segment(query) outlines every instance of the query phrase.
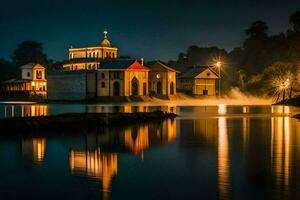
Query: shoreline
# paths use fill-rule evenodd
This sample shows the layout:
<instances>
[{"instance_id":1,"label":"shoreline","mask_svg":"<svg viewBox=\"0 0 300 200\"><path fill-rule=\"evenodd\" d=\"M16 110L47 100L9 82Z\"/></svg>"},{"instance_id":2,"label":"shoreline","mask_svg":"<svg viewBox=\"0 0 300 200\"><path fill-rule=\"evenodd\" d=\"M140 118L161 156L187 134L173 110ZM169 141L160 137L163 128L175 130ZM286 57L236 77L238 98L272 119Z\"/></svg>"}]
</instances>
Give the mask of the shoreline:
<instances>
[{"instance_id":1,"label":"shoreline","mask_svg":"<svg viewBox=\"0 0 300 200\"><path fill-rule=\"evenodd\" d=\"M36 134L38 137L41 133L52 132L60 133L63 132L71 132L91 130L96 130L100 128L109 127L121 127L152 122L161 122L167 119L174 119L178 116L173 113L168 113L160 111L154 112L148 112L126 113L72 113L55 115L49 116L27 117L10 118L0 119L0 125L2 129L7 131L2 132L0 136L11 136L31 134Z\"/></svg>"}]
</instances>

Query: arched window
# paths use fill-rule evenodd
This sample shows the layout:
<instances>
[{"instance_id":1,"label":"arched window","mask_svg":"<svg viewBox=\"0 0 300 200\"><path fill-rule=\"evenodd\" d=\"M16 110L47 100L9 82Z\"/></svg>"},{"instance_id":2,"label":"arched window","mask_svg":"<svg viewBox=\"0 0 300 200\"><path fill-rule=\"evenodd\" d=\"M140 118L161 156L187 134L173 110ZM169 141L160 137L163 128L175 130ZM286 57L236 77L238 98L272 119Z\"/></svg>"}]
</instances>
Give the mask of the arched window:
<instances>
[{"instance_id":1,"label":"arched window","mask_svg":"<svg viewBox=\"0 0 300 200\"><path fill-rule=\"evenodd\" d=\"M137 78L135 77L134 77L131 82L131 87L132 93L131 91L132 95L133 96L138 96L139 94L139 82Z\"/></svg>"}]
</instances>

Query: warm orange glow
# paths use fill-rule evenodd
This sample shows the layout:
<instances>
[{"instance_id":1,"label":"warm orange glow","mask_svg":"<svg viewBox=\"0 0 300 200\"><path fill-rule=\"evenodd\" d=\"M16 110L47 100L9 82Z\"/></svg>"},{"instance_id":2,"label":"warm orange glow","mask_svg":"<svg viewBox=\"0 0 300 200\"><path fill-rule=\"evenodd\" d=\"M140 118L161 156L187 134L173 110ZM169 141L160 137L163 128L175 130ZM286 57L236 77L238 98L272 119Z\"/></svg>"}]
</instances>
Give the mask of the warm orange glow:
<instances>
[{"instance_id":1,"label":"warm orange glow","mask_svg":"<svg viewBox=\"0 0 300 200\"><path fill-rule=\"evenodd\" d=\"M218 181L219 195L219 199L226 199L229 195L230 186L229 161L228 137L227 130L227 122L225 117L220 117L218 120L219 137L218 138Z\"/></svg>"},{"instance_id":2,"label":"warm orange glow","mask_svg":"<svg viewBox=\"0 0 300 200\"><path fill-rule=\"evenodd\" d=\"M176 120L169 120L165 121L168 123L168 131L167 129L168 137L168 143L169 143L174 140L176 139Z\"/></svg>"},{"instance_id":3,"label":"warm orange glow","mask_svg":"<svg viewBox=\"0 0 300 200\"><path fill-rule=\"evenodd\" d=\"M278 187L284 187L286 192L288 191L289 187L290 180L291 156L292 152L291 151L290 145L291 145L290 118L288 117L273 117L271 120L272 135L271 136L271 158L272 170L274 173L277 188Z\"/></svg>"},{"instance_id":4,"label":"warm orange glow","mask_svg":"<svg viewBox=\"0 0 300 200\"><path fill-rule=\"evenodd\" d=\"M128 128L125 130L124 139L125 146L132 152L135 154L141 154L145 149L149 148L149 141L148 126L145 126L137 128L137 135L134 139L133 135L132 128Z\"/></svg>"},{"instance_id":5,"label":"warm orange glow","mask_svg":"<svg viewBox=\"0 0 300 200\"><path fill-rule=\"evenodd\" d=\"M218 114L223 115L227 113L227 108L226 104L219 104L218 107Z\"/></svg>"},{"instance_id":6,"label":"warm orange glow","mask_svg":"<svg viewBox=\"0 0 300 200\"><path fill-rule=\"evenodd\" d=\"M118 161L116 153L103 153L98 149L94 151L77 151L71 150L69 157L70 167L72 174L85 175L91 178L100 179L102 180L102 186L103 196L107 197L107 194L110 190L110 186L112 178L117 175L118 167Z\"/></svg>"},{"instance_id":7,"label":"warm orange glow","mask_svg":"<svg viewBox=\"0 0 300 200\"><path fill-rule=\"evenodd\" d=\"M219 68L220 68L222 64L221 61L217 61L219 62L216 62L216 66Z\"/></svg>"},{"instance_id":8,"label":"warm orange glow","mask_svg":"<svg viewBox=\"0 0 300 200\"><path fill-rule=\"evenodd\" d=\"M33 154L34 162L38 164L43 162L44 160L46 148L46 139L34 139L32 140Z\"/></svg>"}]
</instances>

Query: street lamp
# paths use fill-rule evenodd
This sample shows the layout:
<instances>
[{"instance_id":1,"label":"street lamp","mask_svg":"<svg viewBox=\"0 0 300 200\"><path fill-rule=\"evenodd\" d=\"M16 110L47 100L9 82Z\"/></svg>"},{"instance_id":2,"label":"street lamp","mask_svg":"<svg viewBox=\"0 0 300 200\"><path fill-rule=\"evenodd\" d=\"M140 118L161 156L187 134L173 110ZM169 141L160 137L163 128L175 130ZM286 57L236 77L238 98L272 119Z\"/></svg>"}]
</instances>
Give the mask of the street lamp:
<instances>
[{"instance_id":1,"label":"street lamp","mask_svg":"<svg viewBox=\"0 0 300 200\"><path fill-rule=\"evenodd\" d=\"M221 61L218 61L216 64L216 65L218 68L219 74L218 72L219 78L219 91L218 89L219 99L221 96L221 72L220 68L221 70L221 65L222 65Z\"/></svg>"}]
</instances>

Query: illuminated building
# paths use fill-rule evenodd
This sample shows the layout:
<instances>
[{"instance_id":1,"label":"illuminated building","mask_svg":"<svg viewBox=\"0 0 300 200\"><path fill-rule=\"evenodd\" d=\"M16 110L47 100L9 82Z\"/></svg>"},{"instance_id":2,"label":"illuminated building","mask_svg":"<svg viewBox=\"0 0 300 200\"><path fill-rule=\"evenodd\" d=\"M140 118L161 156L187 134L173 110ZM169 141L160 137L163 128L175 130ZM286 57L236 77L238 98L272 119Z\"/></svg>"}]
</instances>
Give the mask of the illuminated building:
<instances>
[{"instance_id":1,"label":"illuminated building","mask_svg":"<svg viewBox=\"0 0 300 200\"><path fill-rule=\"evenodd\" d=\"M47 95L47 81L45 77L45 69L42 65L33 63L30 63L23 66L21 66L21 79L12 79L7 81L2 84L2 96L7 97L5 98L14 97L20 97L39 96L45 98Z\"/></svg>"},{"instance_id":2,"label":"illuminated building","mask_svg":"<svg viewBox=\"0 0 300 200\"><path fill-rule=\"evenodd\" d=\"M167 96L176 94L176 73L178 72L165 64L159 61L154 61L156 62L150 63L148 64L148 68L149 67L151 71L149 73L149 92L154 92L155 94L162 95L167 95Z\"/></svg>"},{"instance_id":3,"label":"illuminated building","mask_svg":"<svg viewBox=\"0 0 300 200\"><path fill-rule=\"evenodd\" d=\"M123 96L144 96L148 95L148 75L149 69L141 64L136 60L112 60L108 61L104 61L100 63L100 68L97 73L97 97L106 96L116 96L114 97Z\"/></svg>"},{"instance_id":4,"label":"illuminated building","mask_svg":"<svg viewBox=\"0 0 300 200\"><path fill-rule=\"evenodd\" d=\"M116 59L118 56L118 48L112 47L107 35L109 33L106 31L104 31L104 37L101 43L98 45L91 47L85 47L75 48L71 47L69 50L69 62L63 65L64 69L67 70L92 70L99 69L100 63L101 60L110 59Z\"/></svg>"},{"instance_id":5,"label":"illuminated building","mask_svg":"<svg viewBox=\"0 0 300 200\"><path fill-rule=\"evenodd\" d=\"M179 79L178 84L178 88L183 91L190 93L197 96L197 95L202 96L215 96L216 94L216 81L218 78L218 74L213 71L210 67L191 67L188 71L182 74L178 79Z\"/></svg>"}]
</instances>

